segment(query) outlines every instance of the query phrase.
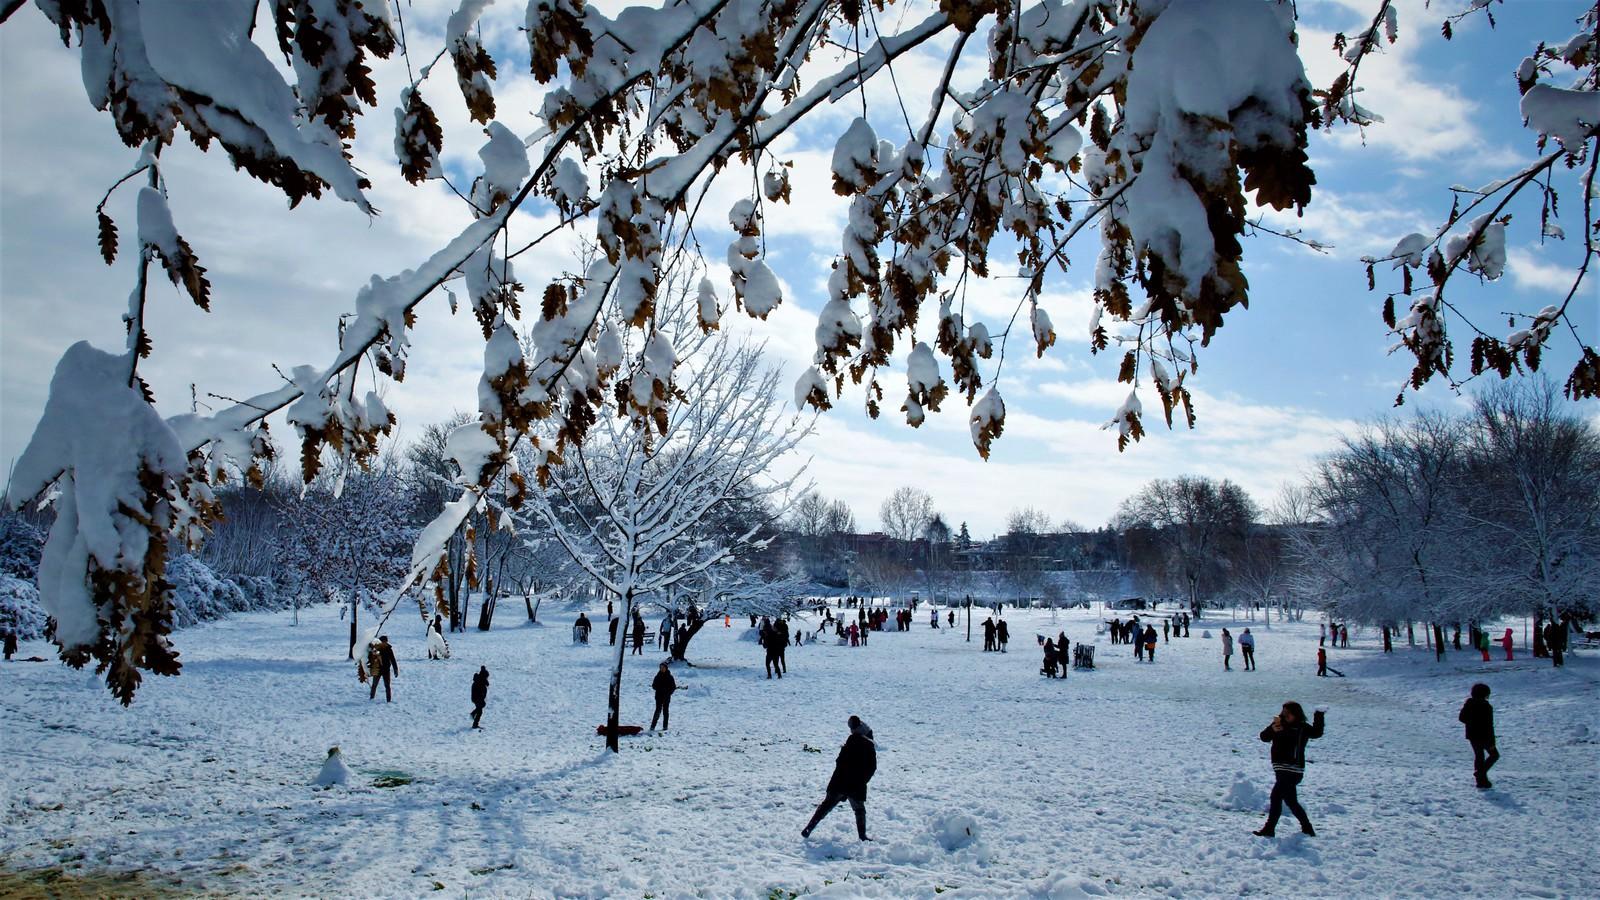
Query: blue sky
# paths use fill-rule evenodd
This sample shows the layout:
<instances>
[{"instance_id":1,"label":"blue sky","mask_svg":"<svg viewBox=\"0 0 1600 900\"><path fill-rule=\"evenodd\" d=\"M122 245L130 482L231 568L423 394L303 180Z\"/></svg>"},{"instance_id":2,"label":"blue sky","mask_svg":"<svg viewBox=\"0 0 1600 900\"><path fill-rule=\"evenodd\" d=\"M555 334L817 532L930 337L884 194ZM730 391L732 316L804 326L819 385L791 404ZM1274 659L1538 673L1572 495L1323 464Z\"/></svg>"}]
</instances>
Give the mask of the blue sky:
<instances>
[{"instance_id":1,"label":"blue sky","mask_svg":"<svg viewBox=\"0 0 1600 900\"><path fill-rule=\"evenodd\" d=\"M1144 441L1119 455L1111 433L1098 430L1128 391L1114 382L1117 358L1089 355L1086 336L1092 243L1076 245L1077 271L1051 279L1045 300L1060 340L1042 361L1015 345L1000 387L1009 410L1006 432L985 464L970 447L963 404L953 401L916 431L897 416L896 374L885 373L885 417L869 422L855 395L823 418L807 450L819 490L850 502L862 526L873 527L879 502L901 483L926 487L945 516L984 535L1000 528L1008 511L1026 504L1085 525L1103 524L1122 498L1153 477L1192 473L1234 478L1264 504L1358 421L1387 413L1409 370L1408 355L1389 356L1378 293L1368 293L1360 256L1385 252L1407 231L1431 231L1449 209L1451 184L1478 185L1502 176L1535 155L1533 137L1520 124L1513 70L1539 39L1566 40L1585 2L1524 0L1497 9L1498 29L1474 16L1446 43L1437 25L1456 4L1403 2L1400 42L1364 66L1365 104L1388 120L1369 129L1316 135L1310 151L1319 182L1311 207L1296 227L1335 248L1324 256L1270 235L1246 242L1251 307L1233 315L1202 356L1196 380L1198 429L1154 427ZM381 104L365 114L355 156L376 182L370 197L384 214L370 222L351 207L327 199L287 211L281 197L181 140L165 155L174 216L214 281L213 315L202 315L163 282L151 314L157 355L145 368L165 413L187 410L191 388L236 397L276 386L272 367L325 362L332 354L334 321L370 276L413 266L467 223L462 207L441 185L405 186L392 163L390 111L404 72L395 60L377 67ZM31 7L0 29L0 465L15 459L37 420L55 359L75 339L117 349L133 264L128 252L108 269L95 252L93 205L136 156L85 99L76 58ZM861 107L854 97L816 116L782 150L796 165L796 205L769 211L769 258L789 290L769 322L749 326L793 376L805 362L844 208L821 180L834 138ZM449 316L442 296L423 305L408 382L385 390L406 436L455 409L473 409L482 346L471 318ZM1515 207L1508 275L1487 289L1456 279L1455 295L1495 325L1499 309L1535 310L1563 294L1580 247L1536 242L1537 206ZM520 134L532 131L539 88L526 73L526 50L514 32L523 4L502 3L484 21L491 46L505 49L496 90L501 120ZM1372 0L1300 2L1302 54L1314 84L1326 86L1338 69L1330 36L1370 20ZM447 72L423 90L446 123L446 163L453 173L475 172L478 135ZM734 176L713 192L698 230L711 260L720 259L730 238L723 213L745 181ZM969 297L969 308L998 332L1015 301L1016 283L998 278ZM421 46L436 46L448 4L419 3L407 12L407 29ZM905 130L885 82L868 93L873 119L883 136L898 141ZM914 119L924 107L925 74L940 62L930 55L897 68ZM565 247L553 246L518 267L533 285L568 266ZM1569 335L1546 353L1547 371L1562 379L1576 358ZM1454 406L1463 402L1439 383L1407 398L1408 406ZM1600 338L1600 303L1592 290L1578 319L1590 342ZM130 235L132 192L123 192L108 209ZM550 217L542 207L517 218L529 235ZM1577 233L1576 203L1564 207L1567 231ZM1151 394L1145 404L1153 425L1158 408Z\"/></svg>"}]
</instances>

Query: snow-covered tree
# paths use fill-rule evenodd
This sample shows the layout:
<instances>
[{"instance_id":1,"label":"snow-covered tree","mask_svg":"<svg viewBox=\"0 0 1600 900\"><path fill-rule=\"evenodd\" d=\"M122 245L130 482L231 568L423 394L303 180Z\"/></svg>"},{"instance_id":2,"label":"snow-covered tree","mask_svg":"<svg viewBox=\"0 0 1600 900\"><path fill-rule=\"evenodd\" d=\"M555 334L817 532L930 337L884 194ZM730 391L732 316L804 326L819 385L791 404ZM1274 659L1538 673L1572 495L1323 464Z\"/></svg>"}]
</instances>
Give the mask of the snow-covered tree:
<instances>
[{"instance_id":1,"label":"snow-covered tree","mask_svg":"<svg viewBox=\"0 0 1600 900\"><path fill-rule=\"evenodd\" d=\"M631 415L597 421L588 441L572 446L568 458L541 471L542 488L532 492L526 507L584 571L618 601L618 614L625 624L644 599L665 594L765 545L786 508L794 477L773 477L773 466L809 432L809 425L785 410L778 396L777 374L764 366L760 349L687 324L675 334L660 326L648 336L643 361L624 373L618 390L628 395ZM718 534L711 526L713 516L737 501L776 500L768 517L735 534ZM607 747L616 751L625 642L619 642L609 687Z\"/></svg>"},{"instance_id":2,"label":"snow-covered tree","mask_svg":"<svg viewBox=\"0 0 1600 900\"><path fill-rule=\"evenodd\" d=\"M1337 42L1349 69L1323 91L1307 82L1296 27L1295 5L1273 0L945 0L925 11L844 0L722 0L602 9L579 0L530 0L509 13L523 28L531 73L545 88L533 121L507 125L492 86L505 64L479 36L491 3L462 0L444 21L438 46L408 46L410 4L223 0L203 4L36 1L80 54L84 88L135 154L111 190L136 191L136 223L122 228L98 205L98 242L109 264L133 236L126 344L115 353L76 343L59 362L44 415L7 491L13 506L56 490L58 512L41 569L41 597L68 662L101 661L119 695L131 699L140 671L177 672L162 579L167 536L193 542L216 513L210 486L227 471L251 470L270 449L261 423L282 411L294 430L305 481L332 455L340 466L370 462L393 421L378 392L355 390L366 377L404 378L416 306L458 280L485 339L478 413L486 445L464 448L461 495L441 510L395 594L437 568L441 539L486 510L522 442L543 427L544 474L610 415L666 416L669 396L617 390L616 377L650 367L656 296L676 251L713 234L696 216L717 176L750 188L726 213L728 292L736 309L763 319L784 299L763 238L766 219L801 190L784 140L853 94L863 106L834 141L826 185L851 203L817 326L814 362L794 386L798 400L827 409L855 382L873 416L882 411L884 369L904 367L908 390L899 407L913 427L956 395L966 402L973 445L985 457L1006 424L999 374L1012 338L1041 356L1058 341L1042 288L1071 259L1092 260L1095 314L1083 339L1094 352L1117 349L1120 381L1155 387L1166 418L1195 419L1189 386L1200 350L1249 300L1242 238L1263 227L1250 209L1300 210L1313 199L1307 131L1376 121L1357 101L1360 61L1399 34L1393 3L1376 0L1372 27ZM371 185L350 149L366 109L393 107L395 164L411 183L456 179L439 160L446 141L482 143L470 182L456 189L475 220L415 266L352 287L353 315L329 319L339 350L222 410L163 419L137 370L161 344L146 314L153 265L198 306L209 310L213 291L201 258L173 215L160 152L182 132L296 203L328 194L372 216ZM1390 258L1430 277L1393 326L1418 359L1417 385L1449 367L1447 279L1463 267L1493 280L1502 269L1506 206L1525 189L1544 192L1541 234L1557 235L1553 180L1592 185L1600 141L1592 113L1599 63L1591 11L1572 40L1538 47L1515 75L1529 129L1560 146L1508 180L1475 192L1436 234L1407 236ZM1526 316L1504 341L1475 343L1472 366L1506 373L1570 330L1582 354L1566 388L1574 398L1600 395L1600 359L1569 317L1595 249L1595 191L1573 188L1586 254L1565 302ZM559 233L518 231L514 213L542 207L591 235L599 252L591 264L528 289L509 260ZM1020 268L1014 315L993 329L963 303L968 280L990 277L994 257ZM895 62L934 53L938 77L902 95ZM1132 392L1110 421L1120 447L1144 434L1143 410ZM446 135L432 104L458 91L474 129ZM404 84L377 85L373 60L403 55ZM699 290L700 321L714 329L723 310L709 280ZM894 109L868 109L867 95L879 84L895 93ZM430 77L454 70L454 89Z\"/></svg>"}]
</instances>

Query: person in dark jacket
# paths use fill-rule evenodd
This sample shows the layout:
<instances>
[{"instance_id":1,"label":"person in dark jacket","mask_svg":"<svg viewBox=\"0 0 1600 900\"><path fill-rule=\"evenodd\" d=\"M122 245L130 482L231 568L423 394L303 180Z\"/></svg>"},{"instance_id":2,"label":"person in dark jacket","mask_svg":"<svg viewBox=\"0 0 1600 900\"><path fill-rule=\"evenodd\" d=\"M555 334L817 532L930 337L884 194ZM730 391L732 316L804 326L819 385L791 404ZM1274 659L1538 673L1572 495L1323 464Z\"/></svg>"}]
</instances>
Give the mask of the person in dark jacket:
<instances>
[{"instance_id":1,"label":"person in dark jacket","mask_svg":"<svg viewBox=\"0 0 1600 900\"><path fill-rule=\"evenodd\" d=\"M7 630L3 638L4 644L4 660L10 661L18 649L18 640L15 632L11 630Z\"/></svg>"},{"instance_id":2,"label":"person in dark jacket","mask_svg":"<svg viewBox=\"0 0 1600 900\"><path fill-rule=\"evenodd\" d=\"M609 629L609 645L616 645L619 622L618 617L612 616L609 621L608 627Z\"/></svg>"},{"instance_id":3,"label":"person in dark jacket","mask_svg":"<svg viewBox=\"0 0 1600 900\"><path fill-rule=\"evenodd\" d=\"M642 651L645 628L645 624L639 609L633 611L632 623L633 639L633 655L642 655Z\"/></svg>"},{"instance_id":4,"label":"person in dark jacket","mask_svg":"<svg viewBox=\"0 0 1600 900\"><path fill-rule=\"evenodd\" d=\"M1567 626L1565 622L1553 619L1545 624L1543 636L1554 666L1559 667L1564 666L1564 654L1566 643Z\"/></svg>"},{"instance_id":5,"label":"person in dark jacket","mask_svg":"<svg viewBox=\"0 0 1600 900\"><path fill-rule=\"evenodd\" d=\"M984 636L984 642L983 651L991 651L996 649L995 642L996 627L992 617L985 619L982 625Z\"/></svg>"},{"instance_id":6,"label":"person in dark jacket","mask_svg":"<svg viewBox=\"0 0 1600 900\"><path fill-rule=\"evenodd\" d=\"M1009 629L1005 619L1000 619L996 626L996 637L998 650L1003 653L1008 651L1006 649L1009 638Z\"/></svg>"},{"instance_id":7,"label":"person in dark jacket","mask_svg":"<svg viewBox=\"0 0 1600 900\"><path fill-rule=\"evenodd\" d=\"M776 628L769 619L763 616L759 627L758 642L765 650L765 666L767 678L771 679L776 671L777 677L781 679L783 675L782 660L782 649L779 644L779 636Z\"/></svg>"},{"instance_id":8,"label":"person in dark jacket","mask_svg":"<svg viewBox=\"0 0 1600 900\"><path fill-rule=\"evenodd\" d=\"M1488 684L1478 683L1471 688L1470 695L1461 708L1458 719L1465 727L1465 735L1474 752L1474 774L1477 787L1484 790L1493 787L1487 776L1488 770L1497 762L1500 756L1497 750L1493 718L1493 707L1488 701L1491 692Z\"/></svg>"},{"instance_id":9,"label":"person in dark jacket","mask_svg":"<svg viewBox=\"0 0 1600 900\"><path fill-rule=\"evenodd\" d=\"M1268 820L1262 828L1254 833L1259 836L1273 837L1284 804L1298 820L1303 834L1315 836L1315 831L1297 797L1297 787L1303 778L1305 763L1305 748L1308 740L1320 738L1324 731L1324 712L1316 709L1311 726L1307 726L1303 709L1297 702L1291 701L1284 704L1280 713L1260 734L1260 741L1271 744L1270 756L1276 780L1271 791Z\"/></svg>"},{"instance_id":10,"label":"person in dark jacket","mask_svg":"<svg viewBox=\"0 0 1600 900\"><path fill-rule=\"evenodd\" d=\"M587 644L589 635L592 628L592 624L585 614L580 612L579 616L575 623L575 635L581 643Z\"/></svg>"},{"instance_id":11,"label":"person in dark jacket","mask_svg":"<svg viewBox=\"0 0 1600 900\"><path fill-rule=\"evenodd\" d=\"M480 666L480 671L473 676L471 688L471 699L473 704L472 719L472 729L479 729L481 717L486 703L489 684L489 674L485 666Z\"/></svg>"},{"instance_id":12,"label":"person in dark jacket","mask_svg":"<svg viewBox=\"0 0 1600 900\"><path fill-rule=\"evenodd\" d=\"M1043 643L1043 663L1041 672L1048 678L1057 678L1058 657L1056 647L1052 639L1046 638Z\"/></svg>"},{"instance_id":13,"label":"person in dark jacket","mask_svg":"<svg viewBox=\"0 0 1600 900\"><path fill-rule=\"evenodd\" d=\"M785 617L780 616L773 624L774 633L777 639L776 651L780 674L787 672L786 655L790 635L788 622Z\"/></svg>"},{"instance_id":14,"label":"person in dark jacket","mask_svg":"<svg viewBox=\"0 0 1600 900\"><path fill-rule=\"evenodd\" d=\"M837 757L835 769L827 787L826 797L817 807L810 821L802 830L802 837L808 838L816 826L841 800L848 800L854 813L859 840L867 842L865 805L868 783L876 771L876 750L872 730L857 716L851 715L848 720L850 734Z\"/></svg>"},{"instance_id":15,"label":"person in dark jacket","mask_svg":"<svg viewBox=\"0 0 1600 900\"><path fill-rule=\"evenodd\" d=\"M1155 657L1157 642L1157 636L1153 625L1147 625L1142 639L1145 645L1145 650L1149 662L1154 663Z\"/></svg>"},{"instance_id":16,"label":"person in dark jacket","mask_svg":"<svg viewBox=\"0 0 1600 900\"><path fill-rule=\"evenodd\" d=\"M386 702L392 702L392 694L391 675L398 677L398 667L393 648L389 643L386 635L381 635L373 648L374 652L371 656L376 660L376 670L370 674L371 681L369 699L375 699L378 682L382 680L386 696Z\"/></svg>"},{"instance_id":17,"label":"person in dark jacket","mask_svg":"<svg viewBox=\"0 0 1600 900\"><path fill-rule=\"evenodd\" d=\"M650 729L654 730L658 716L662 725L662 730L670 730L670 703L673 692L677 689L676 681L670 672L667 661L663 661L660 665L657 673L651 683L655 698L655 707L651 721Z\"/></svg>"}]
</instances>

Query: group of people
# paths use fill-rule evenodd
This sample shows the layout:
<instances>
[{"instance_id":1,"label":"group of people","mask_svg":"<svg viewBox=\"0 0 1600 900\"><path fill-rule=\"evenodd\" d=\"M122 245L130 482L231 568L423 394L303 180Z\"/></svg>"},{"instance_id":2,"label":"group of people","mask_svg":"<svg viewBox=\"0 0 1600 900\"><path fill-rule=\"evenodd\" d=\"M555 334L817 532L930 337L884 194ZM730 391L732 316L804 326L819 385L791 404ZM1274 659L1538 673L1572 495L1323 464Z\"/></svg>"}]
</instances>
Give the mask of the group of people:
<instances>
[{"instance_id":1,"label":"group of people","mask_svg":"<svg viewBox=\"0 0 1600 900\"><path fill-rule=\"evenodd\" d=\"M1065 677L1069 658L1068 653L1069 641L1063 630L1054 640L1048 637L1043 638L1043 663L1041 671L1046 677L1053 678L1059 677Z\"/></svg>"},{"instance_id":2,"label":"group of people","mask_svg":"<svg viewBox=\"0 0 1600 900\"><path fill-rule=\"evenodd\" d=\"M771 679L775 672L780 679L787 670L786 663L786 650L789 644L790 636L789 623L785 617L780 616L775 621L763 616L759 625L758 642L765 652L765 665L767 678Z\"/></svg>"},{"instance_id":3,"label":"group of people","mask_svg":"<svg viewBox=\"0 0 1600 900\"><path fill-rule=\"evenodd\" d=\"M1237 643L1242 656L1245 670L1250 671L1256 670L1255 653L1256 641L1249 628L1245 627L1239 637ZM1235 640L1229 629L1225 627L1221 629L1221 639L1225 670L1231 671L1231 658L1234 652Z\"/></svg>"},{"instance_id":4,"label":"group of people","mask_svg":"<svg viewBox=\"0 0 1600 900\"><path fill-rule=\"evenodd\" d=\"M1349 635L1348 624L1319 623L1319 647L1326 646L1328 641L1331 637L1335 646L1341 648L1349 648Z\"/></svg>"},{"instance_id":5,"label":"group of people","mask_svg":"<svg viewBox=\"0 0 1600 900\"><path fill-rule=\"evenodd\" d=\"M1009 628L1005 620L1001 618L996 621L995 617L988 617L982 624L984 636L984 643L983 650L987 652L998 652L1005 653L1009 637Z\"/></svg>"}]
</instances>

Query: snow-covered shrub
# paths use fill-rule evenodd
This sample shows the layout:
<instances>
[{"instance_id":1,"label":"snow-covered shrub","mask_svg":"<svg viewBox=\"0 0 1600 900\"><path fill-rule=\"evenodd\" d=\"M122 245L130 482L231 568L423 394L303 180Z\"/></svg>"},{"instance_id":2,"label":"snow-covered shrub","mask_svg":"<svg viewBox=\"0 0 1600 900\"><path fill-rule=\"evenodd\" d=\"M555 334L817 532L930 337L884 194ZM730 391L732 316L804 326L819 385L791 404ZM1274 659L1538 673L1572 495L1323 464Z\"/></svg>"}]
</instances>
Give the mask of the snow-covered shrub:
<instances>
[{"instance_id":1,"label":"snow-covered shrub","mask_svg":"<svg viewBox=\"0 0 1600 900\"><path fill-rule=\"evenodd\" d=\"M0 573L31 582L36 578L38 564L41 556L45 538L45 531L19 515L8 512L0 515Z\"/></svg>"},{"instance_id":2,"label":"snow-covered shrub","mask_svg":"<svg viewBox=\"0 0 1600 900\"><path fill-rule=\"evenodd\" d=\"M8 573L0 572L0 633L13 632L21 639L34 639L42 636L47 619L39 604L38 590L32 582L15 577Z\"/></svg>"},{"instance_id":3,"label":"snow-covered shrub","mask_svg":"<svg viewBox=\"0 0 1600 900\"><path fill-rule=\"evenodd\" d=\"M230 614L249 611L282 609L288 604L270 579L261 576L231 577L219 575L197 557L185 554L174 557L167 565L167 577L173 588L174 624L180 628L225 617Z\"/></svg>"}]
</instances>

